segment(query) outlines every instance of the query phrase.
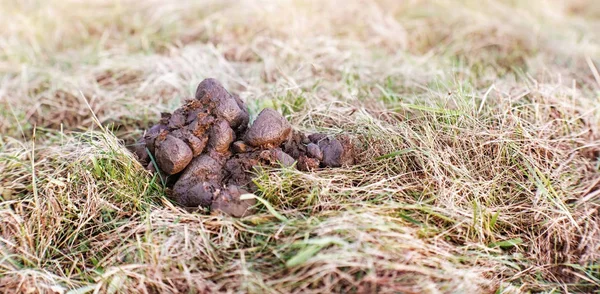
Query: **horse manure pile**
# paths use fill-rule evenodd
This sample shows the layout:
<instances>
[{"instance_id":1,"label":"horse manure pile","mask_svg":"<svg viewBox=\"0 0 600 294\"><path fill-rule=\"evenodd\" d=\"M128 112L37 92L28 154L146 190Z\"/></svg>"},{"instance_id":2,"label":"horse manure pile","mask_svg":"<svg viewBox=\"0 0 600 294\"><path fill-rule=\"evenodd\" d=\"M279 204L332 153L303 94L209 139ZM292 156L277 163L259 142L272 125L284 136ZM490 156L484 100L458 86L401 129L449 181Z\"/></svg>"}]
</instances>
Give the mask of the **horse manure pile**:
<instances>
[{"instance_id":1,"label":"horse manure pile","mask_svg":"<svg viewBox=\"0 0 600 294\"><path fill-rule=\"evenodd\" d=\"M240 200L241 195L254 192L257 188L252 181L254 168L261 166L276 166L295 167L304 172L320 168L337 167L354 164L354 146L350 137L346 135L339 136L335 138L319 133L308 135L295 131L284 117L273 109L263 109L250 126L247 108L239 96L230 94L216 79L206 79L199 84L194 99L189 100L181 107L171 113L163 113L160 121L145 132L133 149L139 161L151 172L158 173L172 191L172 196L177 203L186 208L195 209L202 207L240 217L251 214L256 199Z\"/></svg>"}]
</instances>

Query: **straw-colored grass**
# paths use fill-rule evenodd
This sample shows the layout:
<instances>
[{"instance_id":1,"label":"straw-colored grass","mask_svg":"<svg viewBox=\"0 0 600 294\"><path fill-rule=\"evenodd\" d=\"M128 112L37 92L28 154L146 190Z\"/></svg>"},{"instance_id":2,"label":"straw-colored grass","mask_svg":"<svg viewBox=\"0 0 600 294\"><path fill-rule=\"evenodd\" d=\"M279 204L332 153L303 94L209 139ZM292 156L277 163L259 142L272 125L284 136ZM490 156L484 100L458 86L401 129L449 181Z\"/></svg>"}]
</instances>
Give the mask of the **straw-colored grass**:
<instances>
[{"instance_id":1,"label":"straw-colored grass","mask_svg":"<svg viewBox=\"0 0 600 294\"><path fill-rule=\"evenodd\" d=\"M600 3L594 0L330 1L253 1L5 0L0 6L0 293L510 293L533 292L592 292L600 289ZM159 182L143 169L126 147L164 111L172 111L192 94L198 82L212 76L245 99L253 115L265 107L273 107L285 114L298 130L353 134L362 148L357 166L324 170L304 173L291 169L267 169L255 178L263 203L256 215L242 219L185 212L169 201Z\"/></svg>"}]
</instances>

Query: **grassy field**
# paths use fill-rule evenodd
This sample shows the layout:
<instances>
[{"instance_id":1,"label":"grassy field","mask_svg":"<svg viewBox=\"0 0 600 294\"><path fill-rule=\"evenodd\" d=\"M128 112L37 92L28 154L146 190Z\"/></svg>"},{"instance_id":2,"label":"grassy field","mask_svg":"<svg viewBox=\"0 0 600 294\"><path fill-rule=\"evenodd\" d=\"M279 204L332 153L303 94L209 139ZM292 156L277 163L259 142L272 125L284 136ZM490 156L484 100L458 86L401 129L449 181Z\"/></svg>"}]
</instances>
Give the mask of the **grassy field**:
<instances>
[{"instance_id":1,"label":"grassy field","mask_svg":"<svg viewBox=\"0 0 600 294\"><path fill-rule=\"evenodd\" d=\"M3 0L0 7L0 293L377 293L451 293L594 292L600 289L600 3L596 0L328 1L255 1ZM290 169L266 170L255 179L268 206L260 205L258 214L244 219L187 213L169 201L159 181L145 171L126 148L165 111L172 111L193 94L197 84L206 77L216 78L247 102L254 117L265 106L282 111L298 130L353 134L362 146L359 165L305 173Z\"/></svg>"}]
</instances>

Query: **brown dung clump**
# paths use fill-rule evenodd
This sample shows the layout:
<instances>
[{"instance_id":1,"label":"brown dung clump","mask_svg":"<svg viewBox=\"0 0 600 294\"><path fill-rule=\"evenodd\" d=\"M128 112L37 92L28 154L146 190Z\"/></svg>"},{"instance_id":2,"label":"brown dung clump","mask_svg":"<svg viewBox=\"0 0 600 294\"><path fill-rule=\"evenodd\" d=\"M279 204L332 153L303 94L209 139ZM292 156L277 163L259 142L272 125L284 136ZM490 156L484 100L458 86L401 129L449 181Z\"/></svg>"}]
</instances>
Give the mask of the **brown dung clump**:
<instances>
[{"instance_id":1,"label":"brown dung clump","mask_svg":"<svg viewBox=\"0 0 600 294\"><path fill-rule=\"evenodd\" d=\"M239 196L257 190L251 179L254 168L261 166L295 166L300 170L307 171L324 167L337 167L354 164L354 146L350 137L345 135L335 138L319 133L309 135L293 130L289 122L280 114L274 110L268 108L261 111L254 122L249 126L249 114L243 101L236 95L231 95L216 79L206 79L199 84L194 99L189 100L171 114L163 113L160 122L147 130L144 135L133 148L138 159L149 171L158 172L172 192L173 198L180 205L187 208L205 207L239 217L251 214L255 199L243 200Z\"/></svg>"}]
</instances>

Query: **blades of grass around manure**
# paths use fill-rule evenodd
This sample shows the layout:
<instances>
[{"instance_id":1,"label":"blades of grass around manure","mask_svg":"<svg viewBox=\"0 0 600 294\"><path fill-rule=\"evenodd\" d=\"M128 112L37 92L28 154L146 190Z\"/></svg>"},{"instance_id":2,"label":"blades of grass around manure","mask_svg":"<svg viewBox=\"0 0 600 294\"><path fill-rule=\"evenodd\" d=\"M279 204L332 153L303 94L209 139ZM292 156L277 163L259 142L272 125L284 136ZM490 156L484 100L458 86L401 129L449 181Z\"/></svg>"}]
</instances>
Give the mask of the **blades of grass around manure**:
<instances>
[{"instance_id":1,"label":"blades of grass around manure","mask_svg":"<svg viewBox=\"0 0 600 294\"><path fill-rule=\"evenodd\" d=\"M576 221L574 219L569 209L560 198L556 191L553 187L551 182L538 168L531 165L528 161L524 161L524 163L529 170L529 174L533 176L535 183L537 187L540 192L547 197L550 202L569 219L574 226L579 230L580 228Z\"/></svg>"},{"instance_id":2,"label":"blades of grass around manure","mask_svg":"<svg viewBox=\"0 0 600 294\"><path fill-rule=\"evenodd\" d=\"M35 147L36 135L36 129L34 126L33 133L30 163L31 163L32 181L31 185L32 184L34 199L36 210L40 205L38 188L37 187L37 179L35 165L35 151L36 145Z\"/></svg>"},{"instance_id":3,"label":"blades of grass around manure","mask_svg":"<svg viewBox=\"0 0 600 294\"><path fill-rule=\"evenodd\" d=\"M490 230L494 228L497 222L498 218L500 214L500 212L497 212L493 214L489 224L489 228Z\"/></svg>"},{"instance_id":4,"label":"blades of grass around manure","mask_svg":"<svg viewBox=\"0 0 600 294\"><path fill-rule=\"evenodd\" d=\"M65 293L68 294L84 294L89 293L94 291L97 287L96 285L90 285L86 286L71 290Z\"/></svg>"},{"instance_id":5,"label":"blades of grass around manure","mask_svg":"<svg viewBox=\"0 0 600 294\"><path fill-rule=\"evenodd\" d=\"M288 220L286 217L277 212L273 206L266 200L253 194L247 193L249 194L244 194L240 196L240 200L244 200L255 199L262 203L273 216L279 220L283 222L287 222Z\"/></svg>"},{"instance_id":6,"label":"blades of grass around manure","mask_svg":"<svg viewBox=\"0 0 600 294\"><path fill-rule=\"evenodd\" d=\"M375 158L376 160L380 160L394 157L406 154L418 150L415 148L408 148L404 149L386 154Z\"/></svg>"},{"instance_id":7,"label":"blades of grass around manure","mask_svg":"<svg viewBox=\"0 0 600 294\"><path fill-rule=\"evenodd\" d=\"M424 224L421 222L417 220L416 220L408 215L404 213L399 213L398 216L407 221L411 223L419 226L423 226Z\"/></svg>"},{"instance_id":8,"label":"blades of grass around manure","mask_svg":"<svg viewBox=\"0 0 600 294\"><path fill-rule=\"evenodd\" d=\"M491 91L495 88L495 84L492 84L488 89L483 96L482 100L478 109L477 113L481 113L481 112L483 109L486 102Z\"/></svg>"},{"instance_id":9,"label":"blades of grass around manure","mask_svg":"<svg viewBox=\"0 0 600 294\"><path fill-rule=\"evenodd\" d=\"M503 249L508 249L513 247L517 245L519 245L523 243L523 240L520 238L513 238L515 239L504 240L506 241L493 242L488 245L488 247L492 248L499 247Z\"/></svg>"},{"instance_id":10,"label":"blades of grass around manure","mask_svg":"<svg viewBox=\"0 0 600 294\"><path fill-rule=\"evenodd\" d=\"M286 262L286 267L294 267L302 264L319 252L324 246L320 245L309 245L300 251Z\"/></svg>"},{"instance_id":11,"label":"blades of grass around manure","mask_svg":"<svg viewBox=\"0 0 600 294\"><path fill-rule=\"evenodd\" d=\"M584 273L586 275L585 279L599 287L600 287L600 264L585 266L584 266L577 264L565 264L568 266L574 269ZM595 271L595 275L593 272L591 271Z\"/></svg>"},{"instance_id":12,"label":"blades of grass around manure","mask_svg":"<svg viewBox=\"0 0 600 294\"><path fill-rule=\"evenodd\" d=\"M422 212L436 217L446 221L450 223L455 224L457 223L457 221L451 218L440 213L434 211L430 208L425 206L417 205L402 205L404 206L399 206L398 208L406 210L415 210L422 211Z\"/></svg>"},{"instance_id":13,"label":"blades of grass around manure","mask_svg":"<svg viewBox=\"0 0 600 294\"><path fill-rule=\"evenodd\" d=\"M423 111L423 112L440 114L454 116L460 116L465 115L465 113L460 111L450 109L446 109L414 104L405 104L403 103L400 108L395 108L393 109L394 111L405 108L416 110Z\"/></svg>"},{"instance_id":14,"label":"blades of grass around manure","mask_svg":"<svg viewBox=\"0 0 600 294\"><path fill-rule=\"evenodd\" d=\"M2 258L0 258L0 264L5 264L3 263L7 262L13 267L16 269L20 269L24 267L24 265L20 262L16 260L11 257L12 256L19 258L25 258L14 254L8 254L3 250L1 251L0 251Z\"/></svg>"},{"instance_id":15,"label":"blades of grass around manure","mask_svg":"<svg viewBox=\"0 0 600 294\"><path fill-rule=\"evenodd\" d=\"M304 263L314 256L320 251L325 248L331 245L338 245L343 246L348 244L346 242L338 238L319 238L317 239L311 239L294 243L293 246L296 247L303 247L299 252L286 261L286 267L294 267L300 265Z\"/></svg>"},{"instance_id":16,"label":"blades of grass around manure","mask_svg":"<svg viewBox=\"0 0 600 294\"><path fill-rule=\"evenodd\" d=\"M89 103L88 99L85 97L84 93L80 90L78 90L80 97L85 103L85 104L89 111L92 117L93 121L100 129L103 133L107 134L109 133L105 127L103 126L101 122L96 115L96 114L93 109Z\"/></svg>"},{"instance_id":17,"label":"blades of grass around manure","mask_svg":"<svg viewBox=\"0 0 600 294\"><path fill-rule=\"evenodd\" d=\"M446 109L427 106L414 104L410 103L401 103L400 107L392 108L393 111L395 111L406 108L410 109L417 110L429 113L433 113L449 115L456 116L464 115L464 113L456 110ZM382 94L384 99L389 102L398 102L401 100L399 95L391 92L386 89L380 85L374 85Z\"/></svg>"},{"instance_id":18,"label":"blades of grass around manure","mask_svg":"<svg viewBox=\"0 0 600 294\"><path fill-rule=\"evenodd\" d=\"M384 97L387 101L394 102L398 101L400 100L398 95L389 91L380 85L378 83L375 87L380 90L383 95L383 99Z\"/></svg>"},{"instance_id":19,"label":"blades of grass around manure","mask_svg":"<svg viewBox=\"0 0 600 294\"><path fill-rule=\"evenodd\" d=\"M145 148L146 151L149 156L152 163L156 171L160 170L154 157L151 153L148 148ZM165 186L166 188L166 182L160 174L161 173L156 173L155 177L156 176L160 179L164 189Z\"/></svg>"},{"instance_id":20,"label":"blades of grass around manure","mask_svg":"<svg viewBox=\"0 0 600 294\"><path fill-rule=\"evenodd\" d=\"M121 289L124 278L122 275L118 275L118 274L113 277L108 285L107 293L109 294L113 294L118 293Z\"/></svg>"}]
</instances>

